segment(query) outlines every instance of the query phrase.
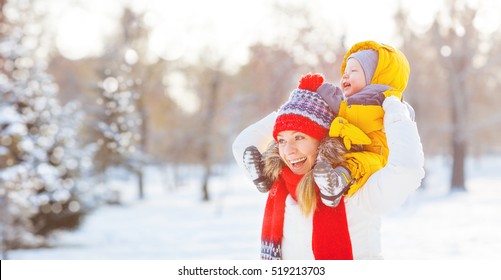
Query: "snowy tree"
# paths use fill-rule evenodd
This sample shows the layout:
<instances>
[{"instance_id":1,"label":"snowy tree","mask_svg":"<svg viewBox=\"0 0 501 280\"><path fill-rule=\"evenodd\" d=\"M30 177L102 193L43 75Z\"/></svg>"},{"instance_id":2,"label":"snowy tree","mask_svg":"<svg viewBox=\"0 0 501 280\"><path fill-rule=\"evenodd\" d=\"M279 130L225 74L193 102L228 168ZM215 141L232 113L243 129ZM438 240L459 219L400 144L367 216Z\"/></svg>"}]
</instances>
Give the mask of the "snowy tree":
<instances>
[{"instance_id":1,"label":"snowy tree","mask_svg":"<svg viewBox=\"0 0 501 280\"><path fill-rule=\"evenodd\" d=\"M149 102L158 103L158 99L154 99L153 95L160 93L162 98L164 87L162 83L165 66L165 62L149 58L148 48L150 28L145 24L144 14L124 6L123 14L120 19L119 30L114 37L109 38L109 48L101 58L101 65L97 71L101 76L98 89L97 104L93 114L94 132L92 136L99 148L95 158L96 170L103 178L102 183L106 182L106 174L109 167L123 167L136 174L138 178L140 199L144 198L144 188L142 167L151 159L147 154L147 145L152 134L148 128L152 110Z\"/></svg>"},{"instance_id":2,"label":"snowy tree","mask_svg":"<svg viewBox=\"0 0 501 280\"><path fill-rule=\"evenodd\" d=\"M141 137L139 128L142 123L140 116L137 111L137 102L139 95L135 89L136 81L130 75L132 68L126 61L126 52L109 51L104 57L108 63L103 64L103 68L99 69L102 78L98 85L99 95L96 101L96 105L92 115L93 120L93 133L91 137L95 140L98 148L94 158L96 172L102 176L103 183L107 181L106 174L109 167L120 167L131 168L138 155L137 147Z\"/></svg>"},{"instance_id":3,"label":"snowy tree","mask_svg":"<svg viewBox=\"0 0 501 280\"><path fill-rule=\"evenodd\" d=\"M0 121L0 187L1 227L3 251L13 248L43 246L54 229L73 228L79 225L80 220L86 209L79 199L80 192L79 178L83 169L85 171L83 151L77 148L76 135L79 120L76 108L72 105L61 107L56 96L58 88L46 70L45 62L36 55L37 38L29 32L29 13L24 14L30 6L20 5L13 20L7 19L0 29Z\"/></svg>"},{"instance_id":4,"label":"snowy tree","mask_svg":"<svg viewBox=\"0 0 501 280\"><path fill-rule=\"evenodd\" d=\"M108 160L100 162L102 170L111 165L120 165L126 160L128 156L135 152L135 145L140 135L134 132L140 122L135 116L136 109L135 102L137 98L137 94L131 91L129 81L121 74L125 73L116 72L112 69L106 69L104 73L104 78L100 85L101 93L101 97L96 100L97 104L102 106L101 117L97 124L96 130L103 136L97 142L101 148L98 152L99 156L109 156Z\"/></svg>"}]
</instances>

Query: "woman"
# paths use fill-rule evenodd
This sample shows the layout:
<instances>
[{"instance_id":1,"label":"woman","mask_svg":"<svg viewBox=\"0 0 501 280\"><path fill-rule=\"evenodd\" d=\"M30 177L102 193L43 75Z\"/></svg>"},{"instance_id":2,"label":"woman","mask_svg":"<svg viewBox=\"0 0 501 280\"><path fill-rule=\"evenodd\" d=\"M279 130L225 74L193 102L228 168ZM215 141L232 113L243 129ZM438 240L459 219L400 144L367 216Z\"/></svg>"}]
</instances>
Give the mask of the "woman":
<instances>
[{"instance_id":1,"label":"woman","mask_svg":"<svg viewBox=\"0 0 501 280\"><path fill-rule=\"evenodd\" d=\"M292 92L290 99L277 113L273 113L247 128L238 135L233 144L234 157L241 168L253 180L252 174L248 174L242 159L247 148L254 146L261 152L265 151L270 141L277 140L280 157L285 164L269 192L263 221L261 258L270 259L382 259L380 230L382 214L400 206L413 191L418 188L424 175L424 157L416 124L411 118L408 106L395 97L387 97L383 103L384 115L384 126L390 153L385 167L374 173L358 191L350 196L345 196L337 207L329 207L322 203L317 187L310 201L311 205L304 204L301 195L307 197L311 192L301 193L300 182L312 182L308 178L316 159L315 153L310 150L315 146L320 147L321 141L327 134L333 115L328 113L326 102L315 92L303 89L299 89ZM307 145L297 144L304 140Z\"/></svg>"}]
</instances>

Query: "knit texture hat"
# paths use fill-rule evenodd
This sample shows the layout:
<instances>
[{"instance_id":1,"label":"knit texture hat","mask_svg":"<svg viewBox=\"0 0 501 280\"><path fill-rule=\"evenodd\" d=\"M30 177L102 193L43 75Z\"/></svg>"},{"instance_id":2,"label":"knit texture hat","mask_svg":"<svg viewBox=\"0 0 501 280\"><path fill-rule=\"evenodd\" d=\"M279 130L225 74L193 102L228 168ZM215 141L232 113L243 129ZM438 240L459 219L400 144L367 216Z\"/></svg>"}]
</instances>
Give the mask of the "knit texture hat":
<instances>
[{"instance_id":1,"label":"knit texture hat","mask_svg":"<svg viewBox=\"0 0 501 280\"><path fill-rule=\"evenodd\" d=\"M371 82L377 66L379 57L378 52L372 49L367 49L365 50L361 50L350 55L347 60L351 58L354 58L358 60L361 65L365 75L366 83L367 85L371 84Z\"/></svg>"},{"instance_id":2,"label":"knit texture hat","mask_svg":"<svg viewBox=\"0 0 501 280\"><path fill-rule=\"evenodd\" d=\"M302 77L299 83L298 89L293 90L289 98L288 102L283 105L279 110L277 119L276 119L273 131L273 137L277 140L278 133L288 130L299 131L319 140L322 140L328 133L329 128L334 116L324 99L316 92L317 88L323 83L324 79L320 74L309 74Z\"/></svg>"}]
</instances>

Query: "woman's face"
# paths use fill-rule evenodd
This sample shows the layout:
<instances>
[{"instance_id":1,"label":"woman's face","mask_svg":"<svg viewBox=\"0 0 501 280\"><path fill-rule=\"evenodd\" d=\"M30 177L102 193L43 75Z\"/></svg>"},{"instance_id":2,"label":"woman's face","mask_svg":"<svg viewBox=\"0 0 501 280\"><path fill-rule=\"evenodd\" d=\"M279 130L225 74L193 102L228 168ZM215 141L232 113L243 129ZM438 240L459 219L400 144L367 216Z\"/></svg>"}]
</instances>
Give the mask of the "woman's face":
<instances>
[{"instance_id":1,"label":"woman's face","mask_svg":"<svg viewBox=\"0 0 501 280\"><path fill-rule=\"evenodd\" d=\"M349 97L353 95L358 92L366 86L365 74L361 65L358 60L354 58L349 58L346 64L346 67L340 82L340 86L342 90L345 97Z\"/></svg>"},{"instance_id":2,"label":"woman's face","mask_svg":"<svg viewBox=\"0 0 501 280\"><path fill-rule=\"evenodd\" d=\"M310 171L316 162L320 141L302 132L288 130L280 132L277 136L279 151L279 155L289 168L296 174L305 174Z\"/></svg>"}]
</instances>

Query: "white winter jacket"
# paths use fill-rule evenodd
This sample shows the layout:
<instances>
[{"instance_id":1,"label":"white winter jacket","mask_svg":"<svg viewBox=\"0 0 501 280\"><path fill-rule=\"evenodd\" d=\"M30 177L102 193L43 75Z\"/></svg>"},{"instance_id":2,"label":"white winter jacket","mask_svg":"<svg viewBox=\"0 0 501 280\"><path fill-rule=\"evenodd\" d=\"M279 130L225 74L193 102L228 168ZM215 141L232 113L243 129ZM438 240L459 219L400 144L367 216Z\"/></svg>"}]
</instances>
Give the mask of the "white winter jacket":
<instances>
[{"instance_id":1,"label":"white winter jacket","mask_svg":"<svg viewBox=\"0 0 501 280\"><path fill-rule=\"evenodd\" d=\"M407 103L403 103L395 97L387 97L383 104L385 112L384 121L384 126L390 151L387 165L372 175L363 187L350 197L345 197L346 212L354 259L382 259L380 228L382 214L388 211L399 207L413 191L419 187L424 174L424 157L421 143L416 124L411 118L413 110ZM311 245L312 227L312 217L302 215L296 202L289 196L286 201L282 247L282 259L314 259ZM238 135L233 144L233 154L238 164L247 175L242 159L245 148L252 145L256 146L261 152L265 151L268 144L273 141L272 132L276 116L275 112L245 129Z\"/></svg>"}]
</instances>

